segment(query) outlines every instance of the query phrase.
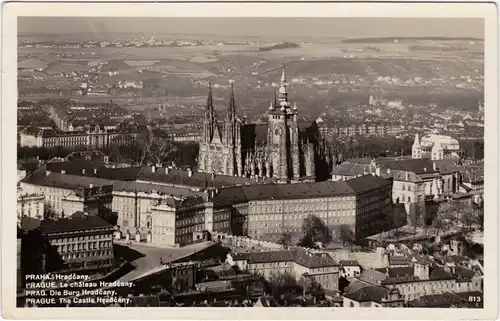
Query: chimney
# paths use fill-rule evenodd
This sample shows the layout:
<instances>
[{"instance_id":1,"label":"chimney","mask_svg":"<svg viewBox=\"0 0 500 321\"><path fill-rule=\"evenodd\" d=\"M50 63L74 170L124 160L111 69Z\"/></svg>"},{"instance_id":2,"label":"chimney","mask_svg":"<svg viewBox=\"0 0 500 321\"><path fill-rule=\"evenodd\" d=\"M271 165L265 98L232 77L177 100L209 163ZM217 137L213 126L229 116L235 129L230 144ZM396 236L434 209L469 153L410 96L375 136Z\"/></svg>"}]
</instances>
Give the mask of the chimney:
<instances>
[{"instance_id":1,"label":"chimney","mask_svg":"<svg viewBox=\"0 0 500 321\"><path fill-rule=\"evenodd\" d=\"M61 174L65 174L67 172L65 170L61 170Z\"/></svg>"},{"instance_id":2,"label":"chimney","mask_svg":"<svg viewBox=\"0 0 500 321\"><path fill-rule=\"evenodd\" d=\"M405 180L408 181L409 181L409 172L405 172Z\"/></svg>"},{"instance_id":3,"label":"chimney","mask_svg":"<svg viewBox=\"0 0 500 321\"><path fill-rule=\"evenodd\" d=\"M188 177L192 177L192 172L191 168L189 168L187 169L188 175Z\"/></svg>"},{"instance_id":4,"label":"chimney","mask_svg":"<svg viewBox=\"0 0 500 321\"><path fill-rule=\"evenodd\" d=\"M85 175L86 174L86 170L84 169L82 169L82 174Z\"/></svg>"}]
</instances>

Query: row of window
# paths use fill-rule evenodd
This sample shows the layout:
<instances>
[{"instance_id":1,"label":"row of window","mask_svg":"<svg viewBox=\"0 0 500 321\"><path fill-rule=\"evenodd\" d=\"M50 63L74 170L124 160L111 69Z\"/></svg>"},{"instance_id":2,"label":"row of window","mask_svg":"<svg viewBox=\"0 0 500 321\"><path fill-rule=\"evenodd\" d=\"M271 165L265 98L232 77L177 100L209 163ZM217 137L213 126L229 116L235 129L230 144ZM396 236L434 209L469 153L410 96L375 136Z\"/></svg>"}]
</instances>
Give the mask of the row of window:
<instances>
[{"instance_id":1,"label":"row of window","mask_svg":"<svg viewBox=\"0 0 500 321\"><path fill-rule=\"evenodd\" d=\"M112 242L110 241L107 241L103 242L94 242L84 243L74 244L60 245L57 247L59 253L63 253L75 251L86 250L90 250L103 248L107 248L112 246Z\"/></svg>"},{"instance_id":2,"label":"row of window","mask_svg":"<svg viewBox=\"0 0 500 321\"><path fill-rule=\"evenodd\" d=\"M61 258L64 260L83 258L99 256L107 256L112 255L112 251L110 250L104 250L102 251L95 251L78 253L66 254L61 255Z\"/></svg>"},{"instance_id":3,"label":"row of window","mask_svg":"<svg viewBox=\"0 0 500 321\"><path fill-rule=\"evenodd\" d=\"M76 237L72 237L55 239L51 241L52 244L67 243L78 242L92 240L108 239L112 239L112 234L95 234L93 235L88 235Z\"/></svg>"}]
</instances>

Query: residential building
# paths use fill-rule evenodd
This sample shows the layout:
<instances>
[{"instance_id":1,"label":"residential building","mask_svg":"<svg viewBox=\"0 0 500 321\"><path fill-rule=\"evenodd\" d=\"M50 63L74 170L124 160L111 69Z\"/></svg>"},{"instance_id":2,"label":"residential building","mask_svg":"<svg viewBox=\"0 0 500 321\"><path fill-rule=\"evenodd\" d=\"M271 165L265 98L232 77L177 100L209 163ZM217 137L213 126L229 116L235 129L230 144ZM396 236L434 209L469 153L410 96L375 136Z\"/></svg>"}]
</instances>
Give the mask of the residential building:
<instances>
[{"instance_id":1,"label":"residential building","mask_svg":"<svg viewBox=\"0 0 500 321\"><path fill-rule=\"evenodd\" d=\"M305 274L312 278L317 282L325 289L335 291L338 289L339 271L339 264L326 253L312 253L297 247L287 250L268 252L253 252L232 254L228 254L227 263L238 266L241 270L259 273L268 279L274 275L287 273L294 276L298 280Z\"/></svg>"},{"instance_id":2,"label":"residential building","mask_svg":"<svg viewBox=\"0 0 500 321\"><path fill-rule=\"evenodd\" d=\"M357 279L356 284L350 284L347 292L354 291L365 286L384 286L388 288L397 289L403 297L405 302L408 302L419 298L423 296L451 292L482 291L482 277L479 271L475 271L463 266L458 269L443 265L431 260L427 257L413 258L411 266L390 267L364 271Z\"/></svg>"},{"instance_id":3,"label":"residential building","mask_svg":"<svg viewBox=\"0 0 500 321\"><path fill-rule=\"evenodd\" d=\"M82 215L77 217L52 220L45 220L41 221L40 229L41 233L50 245L46 263L47 271L92 273L90 272L98 272L103 273L110 272L114 267L113 236L113 226L97 216Z\"/></svg>"},{"instance_id":4,"label":"residential building","mask_svg":"<svg viewBox=\"0 0 500 321\"><path fill-rule=\"evenodd\" d=\"M359 276L361 274L362 270L361 266L358 261L354 260L341 260L339 261L340 267L340 276L346 278L350 278Z\"/></svg>"},{"instance_id":5,"label":"residential building","mask_svg":"<svg viewBox=\"0 0 500 321\"><path fill-rule=\"evenodd\" d=\"M432 160L441 160L449 157L458 158L460 157L460 146L457 140L449 136L441 135L431 135L425 136L420 139L417 133L412 147L412 157L417 159L424 158L429 158Z\"/></svg>"},{"instance_id":6,"label":"residential building","mask_svg":"<svg viewBox=\"0 0 500 321\"><path fill-rule=\"evenodd\" d=\"M404 299L399 290L394 288L392 289L382 286L373 285L364 287L356 291L345 293L343 296L343 308L366 307L404 307Z\"/></svg>"}]
</instances>

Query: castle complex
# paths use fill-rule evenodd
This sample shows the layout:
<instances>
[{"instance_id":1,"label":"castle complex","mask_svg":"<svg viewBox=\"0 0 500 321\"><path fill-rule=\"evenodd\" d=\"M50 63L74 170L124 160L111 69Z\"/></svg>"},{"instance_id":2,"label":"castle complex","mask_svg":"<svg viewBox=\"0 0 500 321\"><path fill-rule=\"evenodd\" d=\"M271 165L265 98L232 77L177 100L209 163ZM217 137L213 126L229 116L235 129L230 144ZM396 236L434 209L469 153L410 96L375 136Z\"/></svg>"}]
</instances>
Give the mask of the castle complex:
<instances>
[{"instance_id":1,"label":"castle complex","mask_svg":"<svg viewBox=\"0 0 500 321\"><path fill-rule=\"evenodd\" d=\"M211 87L209 89L207 104L203 119L203 127L198 162L199 171L213 173L236 176L268 178L280 183L307 181L315 181L317 174L316 163L327 160L320 150L319 137L317 129L314 125L300 126L298 122L298 108L296 104L291 104L288 98L287 84L285 74L283 70L280 87L277 94L271 102L267 112L268 124L245 124L237 117L233 85L231 91L227 112L223 124L219 123L216 119L213 102Z\"/></svg>"}]
</instances>

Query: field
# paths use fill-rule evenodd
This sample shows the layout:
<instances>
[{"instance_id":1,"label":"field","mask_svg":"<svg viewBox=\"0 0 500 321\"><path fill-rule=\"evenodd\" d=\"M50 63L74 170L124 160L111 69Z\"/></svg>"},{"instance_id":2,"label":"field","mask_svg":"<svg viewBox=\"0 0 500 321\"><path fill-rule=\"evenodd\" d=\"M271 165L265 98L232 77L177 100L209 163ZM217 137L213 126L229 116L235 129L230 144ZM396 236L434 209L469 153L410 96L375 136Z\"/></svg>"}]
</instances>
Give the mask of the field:
<instances>
[{"instance_id":1,"label":"field","mask_svg":"<svg viewBox=\"0 0 500 321\"><path fill-rule=\"evenodd\" d=\"M411 101L421 101L425 96L449 101L448 97L482 97L482 84L468 89L457 89L450 78L477 77L484 74L484 42L466 39L441 41L437 40L411 39L398 42L390 41L367 41L345 42L340 38L303 44L298 48L279 49L268 51L259 51L259 45L209 45L178 47L137 47L85 49L81 48L46 49L40 48L19 48L18 56L27 66L31 63L46 67L45 71L36 74L38 79L29 79L30 75L23 72L19 85L20 90L50 84L65 86L65 82L58 82L54 74L62 70L66 72L85 70L100 61L108 61L101 71L119 70L119 75L103 74L97 83L110 86L120 80L142 80L149 86L161 88L160 94L153 95L146 91L136 97L119 96L79 97L84 100L114 100L134 109L157 115L152 106L163 104L187 106L204 104L208 80L214 84L214 94L217 100L217 108L226 104L229 80L234 80L238 103L242 110L268 103L272 93L272 84L279 82L282 67L286 64L286 71L295 99L301 104L307 104L311 111L319 111L326 105L353 104L366 102L368 95L373 92ZM380 84L373 81L378 77L399 78L403 80L421 78L434 82L433 84L405 85ZM318 79L349 81L332 84L311 84ZM175 114L191 113L190 108L176 107ZM23 61L28 57L40 61Z\"/></svg>"}]
</instances>

